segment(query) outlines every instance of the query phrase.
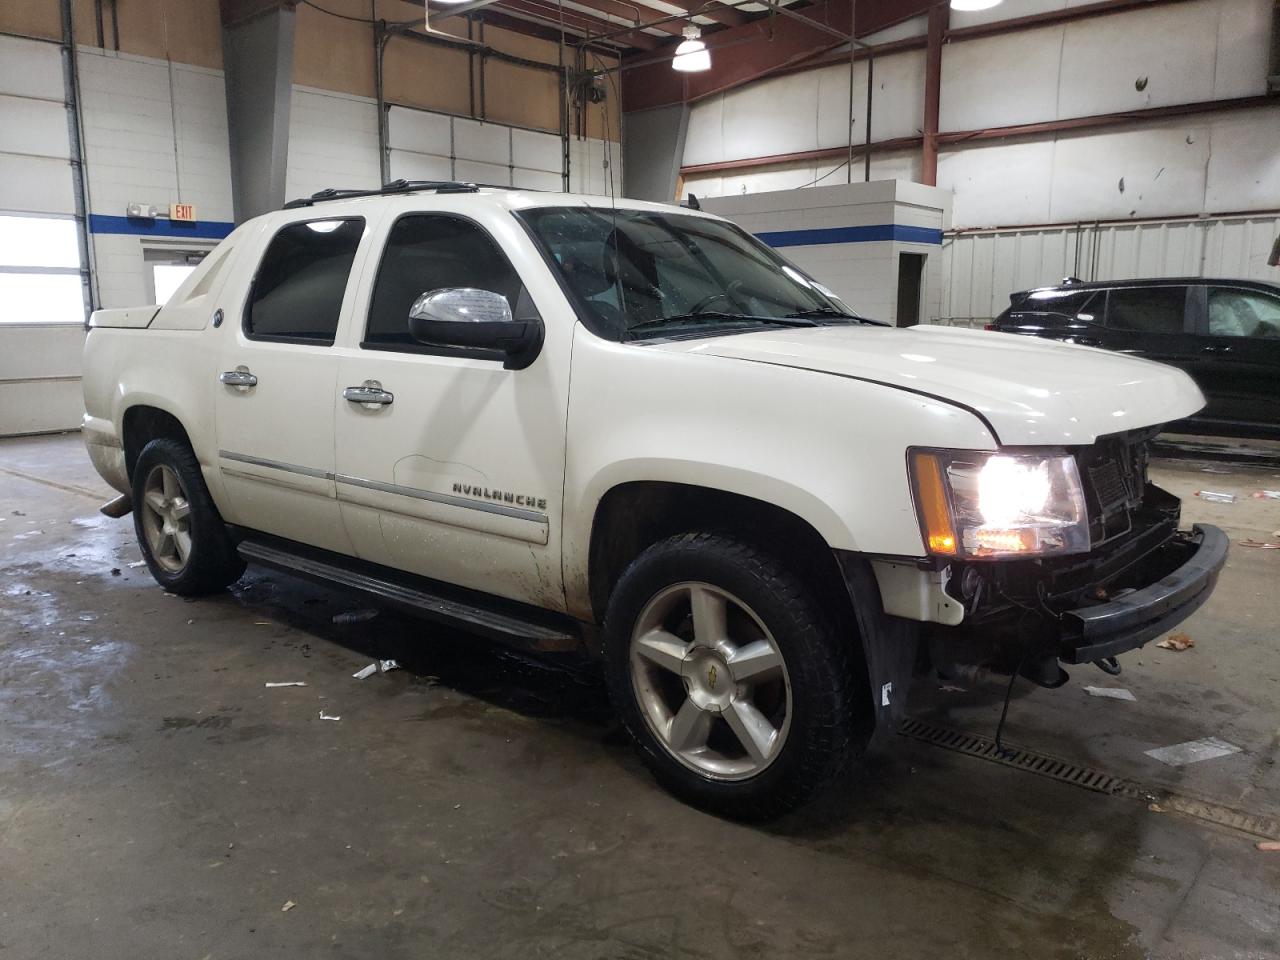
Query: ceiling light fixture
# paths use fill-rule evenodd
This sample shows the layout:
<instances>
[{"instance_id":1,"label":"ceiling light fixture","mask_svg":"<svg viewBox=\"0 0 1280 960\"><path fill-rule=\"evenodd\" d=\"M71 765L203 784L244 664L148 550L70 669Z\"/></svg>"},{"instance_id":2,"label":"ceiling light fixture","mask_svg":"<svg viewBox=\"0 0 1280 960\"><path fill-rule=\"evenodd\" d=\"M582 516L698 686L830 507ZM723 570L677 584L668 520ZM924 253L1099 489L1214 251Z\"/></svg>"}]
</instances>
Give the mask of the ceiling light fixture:
<instances>
[{"instance_id":1,"label":"ceiling light fixture","mask_svg":"<svg viewBox=\"0 0 1280 960\"><path fill-rule=\"evenodd\" d=\"M699 72L709 70L711 66L710 55L705 43L700 38L701 32L698 26L689 23L683 30L684 40L677 46L671 65L674 70L684 72Z\"/></svg>"},{"instance_id":2,"label":"ceiling light fixture","mask_svg":"<svg viewBox=\"0 0 1280 960\"><path fill-rule=\"evenodd\" d=\"M957 11L979 11L992 8L1000 4L1003 0L950 0L950 9Z\"/></svg>"}]
</instances>

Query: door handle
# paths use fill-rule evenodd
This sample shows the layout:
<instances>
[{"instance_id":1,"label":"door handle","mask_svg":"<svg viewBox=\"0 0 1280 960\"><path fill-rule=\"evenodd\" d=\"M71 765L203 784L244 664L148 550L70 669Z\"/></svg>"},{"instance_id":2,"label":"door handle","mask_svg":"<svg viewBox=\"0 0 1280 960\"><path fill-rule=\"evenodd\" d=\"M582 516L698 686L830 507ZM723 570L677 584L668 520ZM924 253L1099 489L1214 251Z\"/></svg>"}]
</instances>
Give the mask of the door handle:
<instances>
[{"instance_id":1,"label":"door handle","mask_svg":"<svg viewBox=\"0 0 1280 960\"><path fill-rule=\"evenodd\" d=\"M240 367L234 370L221 372L218 378L222 384L237 387L252 387L257 385L258 381L257 376L252 374L247 368Z\"/></svg>"},{"instance_id":2,"label":"door handle","mask_svg":"<svg viewBox=\"0 0 1280 960\"><path fill-rule=\"evenodd\" d=\"M360 386L353 386L345 388L343 392L344 399L356 403L375 405L390 405L394 400L394 395L390 392L383 389L381 383L375 380L367 380Z\"/></svg>"},{"instance_id":3,"label":"door handle","mask_svg":"<svg viewBox=\"0 0 1280 960\"><path fill-rule=\"evenodd\" d=\"M1207 345L1202 348L1202 352L1207 353L1214 354L1229 353L1233 352L1233 348L1229 345Z\"/></svg>"}]
</instances>

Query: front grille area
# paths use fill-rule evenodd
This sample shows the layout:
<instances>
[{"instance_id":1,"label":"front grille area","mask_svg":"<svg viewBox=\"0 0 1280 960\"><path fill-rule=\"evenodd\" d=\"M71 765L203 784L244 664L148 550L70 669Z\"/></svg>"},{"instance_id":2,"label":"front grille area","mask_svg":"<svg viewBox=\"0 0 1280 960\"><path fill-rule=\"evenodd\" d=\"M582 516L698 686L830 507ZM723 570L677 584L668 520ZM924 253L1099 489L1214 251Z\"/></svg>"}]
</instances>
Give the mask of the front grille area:
<instances>
[{"instance_id":1,"label":"front grille area","mask_svg":"<svg viewBox=\"0 0 1280 960\"><path fill-rule=\"evenodd\" d=\"M1129 532L1132 527L1132 515L1141 508L1146 488L1150 441L1158 431L1154 428L1103 437L1089 446L1077 448L1075 453L1089 509L1091 541L1095 549Z\"/></svg>"}]
</instances>

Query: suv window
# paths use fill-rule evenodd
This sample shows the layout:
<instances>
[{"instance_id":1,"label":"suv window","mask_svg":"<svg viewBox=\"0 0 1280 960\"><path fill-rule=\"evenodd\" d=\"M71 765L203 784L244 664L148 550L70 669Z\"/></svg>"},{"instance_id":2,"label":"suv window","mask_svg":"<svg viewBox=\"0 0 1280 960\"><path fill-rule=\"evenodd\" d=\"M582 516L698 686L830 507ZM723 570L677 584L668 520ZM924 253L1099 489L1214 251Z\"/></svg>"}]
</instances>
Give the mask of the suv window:
<instances>
[{"instance_id":1,"label":"suv window","mask_svg":"<svg viewBox=\"0 0 1280 960\"><path fill-rule=\"evenodd\" d=\"M408 313L415 300L423 293L444 288L473 288L499 293L507 299L517 320L536 316L536 311L515 269L487 232L474 223L456 216L436 214L415 214L402 217L391 228L378 271L370 305L363 346L397 349L409 348L439 353L470 355L475 352L446 348L425 348L411 337L408 330Z\"/></svg>"},{"instance_id":2,"label":"suv window","mask_svg":"<svg viewBox=\"0 0 1280 960\"><path fill-rule=\"evenodd\" d=\"M343 298L354 259L364 228L363 218L347 218L310 221L291 224L281 229L269 243L255 277L246 309L244 327L246 334L253 338L309 343L333 344Z\"/></svg>"},{"instance_id":3,"label":"suv window","mask_svg":"<svg viewBox=\"0 0 1280 960\"><path fill-rule=\"evenodd\" d=\"M1105 291L1091 290L1046 289L1031 291L1008 310L1011 315L1027 315L1055 318L1076 319L1086 322L1092 322L1104 311Z\"/></svg>"},{"instance_id":4,"label":"suv window","mask_svg":"<svg viewBox=\"0 0 1280 960\"><path fill-rule=\"evenodd\" d=\"M1208 299L1209 333L1216 336L1234 336L1280 338L1280 298L1238 288L1209 288Z\"/></svg>"},{"instance_id":5,"label":"suv window","mask_svg":"<svg viewBox=\"0 0 1280 960\"><path fill-rule=\"evenodd\" d=\"M1186 287L1142 287L1110 290L1109 296L1106 325L1111 328L1145 333L1174 334L1183 332L1186 297Z\"/></svg>"}]
</instances>

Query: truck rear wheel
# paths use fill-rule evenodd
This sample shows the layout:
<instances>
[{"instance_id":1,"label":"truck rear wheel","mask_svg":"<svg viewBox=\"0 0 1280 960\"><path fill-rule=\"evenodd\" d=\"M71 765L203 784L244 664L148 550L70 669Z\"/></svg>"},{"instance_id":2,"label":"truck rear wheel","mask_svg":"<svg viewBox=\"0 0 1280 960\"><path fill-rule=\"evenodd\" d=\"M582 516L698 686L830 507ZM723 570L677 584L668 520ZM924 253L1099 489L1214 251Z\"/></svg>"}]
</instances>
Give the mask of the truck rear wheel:
<instances>
[{"instance_id":1,"label":"truck rear wheel","mask_svg":"<svg viewBox=\"0 0 1280 960\"><path fill-rule=\"evenodd\" d=\"M141 550L154 579L170 592L186 596L196 596L219 591L241 577L245 567L207 490L195 454L182 442L162 437L151 441L143 448L134 467L132 480L135 529Z\"/></svg>"},{"instance_id":2,"label":"truck rear wheel","mask_svg":"<svg viewBox=\"0 0 1280 960\"><path fill-rule=\"evenodd\" d=\"M857 696L864 696L850 661L858 647L839 637L814 594L776 559L760 549L723 536L699 533L677 536L649 547L629 566L614 589L604 624L610 696L646 764L668 791L693 804L726 816L745 819L773 818L799 805L833 778L864 748L870 732L859 719Z\"/></svg>"}]
</instances>

